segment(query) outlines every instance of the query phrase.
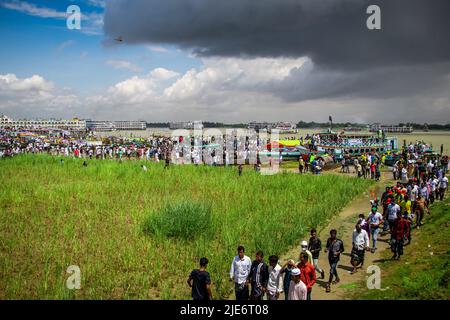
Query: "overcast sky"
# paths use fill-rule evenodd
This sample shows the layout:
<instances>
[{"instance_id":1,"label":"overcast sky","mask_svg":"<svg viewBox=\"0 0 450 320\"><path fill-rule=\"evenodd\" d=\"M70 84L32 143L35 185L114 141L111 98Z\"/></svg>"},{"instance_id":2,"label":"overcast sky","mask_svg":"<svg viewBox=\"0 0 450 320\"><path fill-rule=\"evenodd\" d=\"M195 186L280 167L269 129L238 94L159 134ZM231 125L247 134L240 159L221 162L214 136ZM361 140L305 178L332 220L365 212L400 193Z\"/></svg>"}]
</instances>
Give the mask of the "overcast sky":
<instances>
[{"instance_id":1,"label":"overcast sky","mask_svg":"<svg viewBox=\"0 0 450 320\"><path fill-rule=\"evenodd\" d=\"M223 1L201 0L127 0L31 1L1 0L0 5L0 30L4 44L0 53L0 112L15 118L74 117L101 119L142 119L150 122L192 120L229 122L268 121L327 121L330 113L337 122L407 122L450 123L450 18L450 0L370 0L231 0ZM82 13L81 30L69 30L66 26L66 8L73 3L79 5ZM381 8L381 30L370 30L366 27L367 7L374 4Z\"/></svg>"}]
</instances>

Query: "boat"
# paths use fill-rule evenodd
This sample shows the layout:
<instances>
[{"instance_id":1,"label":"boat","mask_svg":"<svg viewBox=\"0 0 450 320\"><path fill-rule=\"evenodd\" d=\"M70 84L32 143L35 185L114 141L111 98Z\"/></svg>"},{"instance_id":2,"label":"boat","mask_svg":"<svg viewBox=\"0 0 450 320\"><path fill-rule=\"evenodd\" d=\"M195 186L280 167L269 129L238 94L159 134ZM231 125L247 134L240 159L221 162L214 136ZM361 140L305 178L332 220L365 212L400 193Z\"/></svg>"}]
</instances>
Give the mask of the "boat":
<instances>
[{"instance_id":1,"label":"boat","mask_svg":"<svg viewBox=\"0 0 450 320\"><path fill-rule=\"evenodd\" d=\"M397 149L398 147L397 137L387 137L384 133L364 132L345 132L347 131L334 132L329 130L329 131L318 134L319 138L317 142L315 142L314 147L318 152L329 154L335 157L336 160L341 160L346 154L350 157L357 157L369 153L383 154Z\"/></svg>"}]
</instances>

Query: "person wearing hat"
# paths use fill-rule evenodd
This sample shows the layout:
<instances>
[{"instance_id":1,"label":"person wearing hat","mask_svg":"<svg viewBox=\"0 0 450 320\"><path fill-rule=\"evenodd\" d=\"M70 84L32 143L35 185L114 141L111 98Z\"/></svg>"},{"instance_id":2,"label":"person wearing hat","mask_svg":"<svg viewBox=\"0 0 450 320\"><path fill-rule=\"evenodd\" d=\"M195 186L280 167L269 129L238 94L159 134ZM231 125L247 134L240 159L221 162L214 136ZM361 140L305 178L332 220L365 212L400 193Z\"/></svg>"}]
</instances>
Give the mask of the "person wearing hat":
<instances>
[{"instance_id":1,"label":"person wearing hat","mask_svg":"<svg viewBox=\"0 0 450 320\"><path fill-rule=\"evenodd\" d=\"M377 248L376 247L377 241L377 237L381 226L383 222L383 216L377 211L377 207L373 206L370 213L368 217L369 227L370 232L373 245L372 246L371 252L374 253Z\"/></svg>"},{"instance_id":2,"label":"person wearing hat","mask_svg":"<svg viewBox=\"0 0 450 320\"><path fill-rule=\"evenodd\" d=\"M295 263L293 259L289 259L281 268L280 270L280 274L283 275L283 289L285 296L285 300L288 300L289 289L291 280L291 273L292 271L295 267Z\"/></svg>"},{"instance_id":3,"label":"person wearing hat","mask_svg":"<svg viewBox=\"0 0 450 320\"><path fill-rule=\"evenodd\" d=\"M301 273L300 269L296 268L293 268L291 272L291 281L289 287L288 300L306 300L307 298L307 288L305 284L301 281L300 277Z\"/></svg>"},{"instance_id":4,"label":"person wearing hat","mask_svg":"<svg viewBox=\"0 0 450 320\"><path fill-rule=\"evenodd\" d=\"M312 254L308 249L308 242L305 240L304 239L301 243L301 249L300 254L302 253L306 253L308 256L308 262L311 264L313 264L313 259Z\"/></svg>"}]
</instances>

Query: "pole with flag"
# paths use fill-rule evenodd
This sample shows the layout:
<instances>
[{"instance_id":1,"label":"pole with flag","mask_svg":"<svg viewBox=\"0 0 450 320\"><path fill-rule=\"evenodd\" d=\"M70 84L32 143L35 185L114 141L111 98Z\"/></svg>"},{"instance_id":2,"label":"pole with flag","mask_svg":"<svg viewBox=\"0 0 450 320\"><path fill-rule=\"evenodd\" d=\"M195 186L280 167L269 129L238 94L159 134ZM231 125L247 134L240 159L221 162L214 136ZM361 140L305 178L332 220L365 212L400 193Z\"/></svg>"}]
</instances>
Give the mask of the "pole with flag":
<instances>
[{"instance_id":1,"label":"pole with flag","mask_svg":"<svg viewBox=\"0 0 450 320\"><path fill-rule=\"evenodd\" d=\"M333 116L329 115L330 127L330 132L332 129L332 117Z\"/></svg>"}]
</instances>

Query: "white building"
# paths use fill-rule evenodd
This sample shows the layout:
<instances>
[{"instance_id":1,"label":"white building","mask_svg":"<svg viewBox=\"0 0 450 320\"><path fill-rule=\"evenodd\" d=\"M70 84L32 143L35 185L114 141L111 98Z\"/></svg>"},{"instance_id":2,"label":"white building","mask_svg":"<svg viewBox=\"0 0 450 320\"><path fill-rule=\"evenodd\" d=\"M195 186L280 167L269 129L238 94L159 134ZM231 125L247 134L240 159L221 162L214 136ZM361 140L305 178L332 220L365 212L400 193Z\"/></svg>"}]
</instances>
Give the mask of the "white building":
<instances>
[{"instance_id":1,"label":"white building","mask_svg":"<svg viewBox=\"0 0 450 320\"><path fill-rule=\"evenodd\" d=\"M103 121L91 120L87 120L86 125L88 129L96 131L103 131L124 130L146 130L146 121Z\"/></svg>"},{"instance_id":2,"label":"white building","mask_svg":"<svg viewBox=\"0 0 450 320\"><path fill-rule=\"evenodd\" d=\"M146 130L146 122L144 121L114 121L114 123L116 130Z\"/></svg>"},{"instance_id":3,"label":"white building","mask_svg":"<svg viewBox=\"0 0 450 320\"><path fill-rule=\"evenodd\" d=\"M76 118L68 120L58 120L54 119L44 120L39 119L37 120L14 120L4 115L0 115L0 128L4 128L7 127L17 129L15 128L38 129L57 129L80 130L86 130L86 121Z\"/></svg>"},{"instance_id":4,"label":"white building","mask_svg":"<svg viewBox=\"0 0 450 320\"><path fill-rule=\"evenodd\" d=\"M173 130L178 129L182 129L193 130L191 129L201 130L203 129L203 125L201 121L189 121L187 122L173 122L169 124L169 128Z\"/></svg>"},{"instance_id":5,"label":"white building","mask_svg":"<svg viewBox=\"0 0 450 320\"><path fill-rule=\"evenodd\" d=\"M90 130L97 131L111 131L115 130L115 126L113 121L104 121L90 120L86 120L86 128Z\"/></svg>"}]
</instances>

